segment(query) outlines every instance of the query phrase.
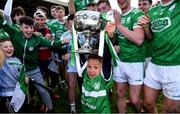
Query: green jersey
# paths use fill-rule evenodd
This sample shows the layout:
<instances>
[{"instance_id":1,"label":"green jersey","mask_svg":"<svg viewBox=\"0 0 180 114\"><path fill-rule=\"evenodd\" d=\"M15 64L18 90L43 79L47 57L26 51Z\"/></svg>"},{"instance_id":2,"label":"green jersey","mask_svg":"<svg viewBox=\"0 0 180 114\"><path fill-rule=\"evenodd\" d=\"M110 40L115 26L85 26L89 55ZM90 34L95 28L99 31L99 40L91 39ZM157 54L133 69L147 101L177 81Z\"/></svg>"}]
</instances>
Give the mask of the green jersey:
<instances>
[{"instance_id":1,"label":"green jersey","mask_svg":"<svg viewBox=\"0 0 180 114\"><path fill-rule=\"evenodd\" d=\"M19 30L20 30L20 26L17 24L13 23L12 26Z\"/></svg>"},{"instance_id":2,"label":"green jersey","mask_svg":"<svg viewBox=\"0 0 180 114\"><path fill-rule=\"evenodd\" d=\"M146 57L151 57L152 53L152 40L145 38L144 41L143 46L144 44L145 56Z\"/></svg>"},{"instance_id":3,"label":"green jersey","mask_svg":"<svg viewBox=\"0 0 180 114\"><path fill-rule=\"evenodd\" d=\"M89 78L86 69L83 74L83 80L82 91L81 98L82 112L89 113L110 113L110 106L108 94L108 91L112 84L112 79L111 77L109 81L105 81L105 80L101 74L98 75L92 78Z\"/></svg>"},{"instance_id":4,"label":"green jersey","mask_svg":"<svg viewBox=\"0 0 180 114\"><path fill-rule=\"evenodd\" d=\"M150 18L151 24L151 29L153 33L152 54L152 61L154 64L163 65L180 65L180 47L179 49L180 43L180 4L180 0L172 0L171 2L165 5L160 4L157 6L151 8L148 13Z\"/></svg>"},{"instance_id":5,"label":"green jersey","mask_svg":"<svg viewBox=\"0 0 180 114\"><path fill-rule=\"evenodd\" d=\"M143 62L145 57L144 50L144 49L143 45L139 46L129 40L122 34L118 34L118 39L120 47L120 52L119 57L121 61L128 62ZM133 8L126 13L127 14L122 14L121 17L121 21L122 25L124 25L127 29L132 30L137 27L139 27L141 26L138 26L137 21L138 23L138 18L142 16L143 15L144 15L143 11L140 11L142 10L135 8Z\"/></svg>"},{"instance_id":6,"label":"green jersey","mask_svg":"<svg viewBox=\"0 0 180 114\"><path fill-rule=\"evenodd\" d=\"M52 31L52 36L55 37L55 40L60 40L62 34L67 31L67 29L65 25L65 23L61 23L58 19L56 19L52 21L50 25L51 33Z\"/></svg>"},{"instance_id":7,"label":"green jersey","mask_svg":"<svg viewBox=\"0 0 180 114\"><path fill-rule=\"evenodd\" d=\"M30 71L36 69L38 66L38 56L39 48L43 46L48 47L58 48L62 45L61 42L62 41L51 41L41 36L38 36L33 34L31 38L25 38L22 31L20 31L17 29L7 24L3 25L1 22L3 22L0 18L0 27L1 27L9 34L14 47L15 56L21 60L21 61L25 66L26 71Z\"/></svg>"},{"instance_id":8,"label":"green jersey","mask_svg":"<svg viewBox=\"0 0 180 114\"><path fill-rule=\"evenodd\" d=\"M76 11L85 10L86 8L88 3L93 2L95 1L93 0L75 0L74 4L75 6Z\"/></svg>"}]
</instances>

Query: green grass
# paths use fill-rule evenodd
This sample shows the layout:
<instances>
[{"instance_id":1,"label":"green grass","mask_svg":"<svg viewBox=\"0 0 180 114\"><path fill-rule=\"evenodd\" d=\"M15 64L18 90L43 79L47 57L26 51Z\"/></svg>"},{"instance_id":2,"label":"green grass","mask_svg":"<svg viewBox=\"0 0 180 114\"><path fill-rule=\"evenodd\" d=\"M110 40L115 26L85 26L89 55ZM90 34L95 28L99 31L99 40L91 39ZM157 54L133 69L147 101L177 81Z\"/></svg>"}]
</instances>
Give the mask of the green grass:
<instances>
[{"instance_id":1,"label":"green grass","mask_svg":"<svg viewBox=\"0 0 180 114\"><path fill-rule=\"evenodd\" d=\"M57 91L61 97L60 99L51 101L53 102L53 104L54 112L57 113L69 113L69 109L68 98L67 88L66 88L62 90L58 90L60 89L56 88ZM111 111L112 113L116 113L118 112L117 107L117 101L116 92L115 88L116 90L115 84L113 87L113 91L112 96L110 100L111 107ZM79 114L81 112L80 109L80 97L79 90L77 87L76 103L76 110ZM158 98L157 103L157 108L160 113L162 106L162 101L163 97L162 92ZM127 112L130 113L134 113L135 111L134 107L130 104L128 104L127 107ZM33 108L33 112L39 112L38 109L39 108Z\"/></svg>"}]
</instances>

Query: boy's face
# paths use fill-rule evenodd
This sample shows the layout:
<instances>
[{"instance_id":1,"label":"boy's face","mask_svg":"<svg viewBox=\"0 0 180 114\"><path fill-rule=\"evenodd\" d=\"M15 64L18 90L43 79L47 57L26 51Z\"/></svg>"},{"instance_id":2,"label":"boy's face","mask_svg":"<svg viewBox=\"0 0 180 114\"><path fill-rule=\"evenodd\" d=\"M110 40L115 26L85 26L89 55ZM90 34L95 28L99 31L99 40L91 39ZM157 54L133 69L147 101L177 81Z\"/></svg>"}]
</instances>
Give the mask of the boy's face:
<instances>
[{"instance_id":1,"label":"boy's face","mask_svg":"<svg viewBox=\"0 0 180 114\"><path fill-rule=\"evenodd\" d=\"M45 17L41 16L38 16L38 15L34 17L34 21L36 25L37 24L39 26L44 26L46 20Z\"/></svg>"},{"instance_id":2,"label":"boy's face","mask_svg":"<svg viewBox=\"0 0 180 114\"><path fill-rule=\"evenodd\" d=\"M12 41L5 41L0 43L0 47L4 52L6 57L11 57L12 56L14 52L14 48L11 42Z\"/></svg>"},{"instance_id":3,"label":"boy's face","mask_svg":"<svg viewBox=\"0 0 180 114\"><path fill-rule=\"evenodd\" d=\"M54 7L52 10L51 8L51 16L54 18L56 18L55 9Z\"/></svg>"},{"instance_id":4,"label":"boy's face","mask_svg":"<svg viewBox=\"0 0 180 114\"><path fill-rule=\"evenodd\" d=\"M64 19L63 18L65 15L65 11L61 9L55 11L56 18L60 19Z\"/></svg>"},{"instance_id":5,"label":"boy's face","mask_svg":"<svg viewBox=\"0 0 180 114\"><path fill-rule=\"evenodd\" d=\"M22 29L23 35L27 38L31 38L34 31L34 29L33 25L30 26L23 23L21 26L21 31Z\"/></svg>"},{"instance_id":6,"label":"boy's face","mask_svg":"<svg viewBox=\"0 0 180 114\"><path fill-rule=\"evenodd\" d=\"M18 24L19 24L19 20L23 15L18 14L20 15L15 15L13 18L14 21Z\"/></svg>"},{"instance_id":7,"label":"boy's face","mask_svg":"<svg viewBox=\"0 0 180 114\"><path fill-rule=\"evenodd\" d=\"M87 72L90 78L92 78L97 75L101 73L102 65L102 64L99 60L95 59L89 59L88 62L87 68Z\"/></svg>"},{"instance_id":8,"label":"boy's face","mask_svg":"<svg viewBox=\"0 0 180 114\"><path fill-rule=\"evenodd\" d=\"M98 10L100 13L104 13L109 11L110 9L110 8L105 2L98 5Z\"/></svg>"},{"instance_id":9,"label":"boy's face","mask_svg":"<svg viewBox=\"0 0 180 114\"><path fill-rule=\"evenodd\" d=\"M138 3L138 7L146 13L147 13L149 8L150 8L151 4L148 0L139 0Z\"/></svg>"}]
</instances>

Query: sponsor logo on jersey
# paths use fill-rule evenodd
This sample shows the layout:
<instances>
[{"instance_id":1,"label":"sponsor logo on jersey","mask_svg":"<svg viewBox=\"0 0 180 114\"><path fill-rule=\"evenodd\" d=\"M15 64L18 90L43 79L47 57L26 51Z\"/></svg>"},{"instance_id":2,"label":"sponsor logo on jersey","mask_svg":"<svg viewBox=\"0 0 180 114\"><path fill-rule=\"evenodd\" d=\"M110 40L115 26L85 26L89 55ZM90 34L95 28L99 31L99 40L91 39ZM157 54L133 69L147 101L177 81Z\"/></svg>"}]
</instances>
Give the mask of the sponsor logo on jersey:
<instances>
[{"instance_id":1,"label":"sponsor logo on jersey","mask_svg":"<svg viewBox=\"0 0 180 114\"><path fill-rule=\"evenodd\" d=\"M100 88L100 82L96 82L98 83L94 83L93 87L95 90L99 90Z\"/></svg>"},{"instance_id":2,"label":"sponsor logo on jersey","mask_svg":"<svg viewBox=\"0 0 180 114\"><path fill-rule=\"evenodd\" d=\"M62 35L63 31L59 30L60 31L56 31L56 37L60 38Z\"/></svg>"},{"instance_id":3,"label":"sponsor logo on jersey","mask_svg":"<svg viewBox=\"0 0 180 114\"><path fill-rule=\"evenodd\" d=\"M27 48L30 50L28 51L33 51L35 49L32 47Z\"/></svg>"},{"instance_id":4,"label":"sponsor logo on jersey","mask_svg":"<svg viewBox=\"0 0 180 114\"><path fill-rule=\"evenodd\" d=\"M169 17L164 17L166 18L161 18L157 19L151 23L151 28L153 32L161 32L166 29L170 27L171 26L171 22Z\"/></svg>"}]
</instances>

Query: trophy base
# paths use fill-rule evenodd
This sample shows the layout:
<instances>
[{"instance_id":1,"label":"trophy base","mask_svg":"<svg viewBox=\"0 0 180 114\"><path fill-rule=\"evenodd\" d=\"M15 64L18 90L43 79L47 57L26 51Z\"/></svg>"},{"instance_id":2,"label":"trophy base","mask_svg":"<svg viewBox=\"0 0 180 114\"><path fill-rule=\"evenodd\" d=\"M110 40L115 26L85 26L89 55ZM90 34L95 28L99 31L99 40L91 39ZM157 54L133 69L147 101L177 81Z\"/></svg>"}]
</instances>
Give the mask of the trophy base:
<instances>
[{"instance_id":1,"label":"trophy base","mask_svg":"<svg viewBox=\"0 0 180 114\"><path fill-rule=\"evenodd\" d=\"M84 54L98 54L98 50L96 49L79 49L75 51L75 53Z\"/></svg>"}]
</instances>

